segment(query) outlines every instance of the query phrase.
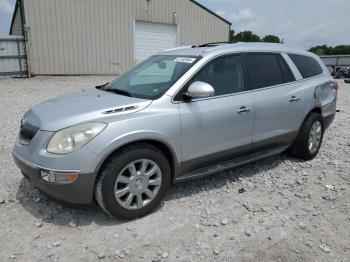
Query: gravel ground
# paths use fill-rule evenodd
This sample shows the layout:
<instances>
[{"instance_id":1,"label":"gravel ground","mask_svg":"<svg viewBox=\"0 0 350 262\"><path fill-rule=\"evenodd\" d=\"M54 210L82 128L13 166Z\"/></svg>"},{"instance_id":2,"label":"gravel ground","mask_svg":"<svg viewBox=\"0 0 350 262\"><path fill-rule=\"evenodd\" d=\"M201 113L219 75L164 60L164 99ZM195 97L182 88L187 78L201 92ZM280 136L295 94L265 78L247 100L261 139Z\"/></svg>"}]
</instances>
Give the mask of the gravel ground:
<instances>
[{"instance_id":1,"label":"gravel ground","mask_svg":"<svg viewBox=\"0 0 350 262\"><path fill-rule=\"evenodd\" d=\"M350 85L341 83L338 106L339 112L333 124L326 133L320 153L316 159L310 162L303 162L284 155L270 158L206 178L173 186L161 207L151 215L134 221L124 221L107 217L98 207L92 206L78 209L61 206L34 189L28 181L24 180L12 160L11 151L23 112L40 101L84 87L97 85L108 81L111 77L37 77L25 80L5 79L0 80L0 211L0 261L161 261L350 261L350 141L349 137L350 121Z\"/></svg>"}]
</instances>

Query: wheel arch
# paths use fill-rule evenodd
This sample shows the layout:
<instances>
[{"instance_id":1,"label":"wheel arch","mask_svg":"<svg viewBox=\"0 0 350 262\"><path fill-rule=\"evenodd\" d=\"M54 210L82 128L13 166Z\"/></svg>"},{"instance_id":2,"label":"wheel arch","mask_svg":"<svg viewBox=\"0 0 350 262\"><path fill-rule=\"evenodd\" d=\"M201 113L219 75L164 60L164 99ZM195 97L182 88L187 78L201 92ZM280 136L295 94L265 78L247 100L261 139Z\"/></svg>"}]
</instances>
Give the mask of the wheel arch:
<instances>
[{"instance_id":1,"label":"wheel arch","mask_svg":"<svg viewBox=\"0 0 350 262\"><path fill-rule=\"evenodd\" d=\"M312 113L317 113L321 115L323 120L322 112L322 108L319 106L315 106L317 107L312 108L304 118L299 127L299 131L302 125L306 120ZM324 124L323 122L322 124Z\"/></svg>"},{"instance_id":2,"label":"wheel arch","mask_svg":"<svg viewBox=\"0 0 350 262\"><path fill-rule=\"evenodd\" d=\"M163 141L156 139L151 138L153 139L142 139L130 141L127 142L118 146L105 155L100 161L95 170L95 176L94 181L95 187L97 181L101 174L101 171L105 163L115 154L126 147L136 144L148 144L153 146L157 148L163 152L168 160L171 168L171 181L173 182L175 178L179 171L178 161L175 152L171 146L167 143Z\"/></svg>"}]
</instances>

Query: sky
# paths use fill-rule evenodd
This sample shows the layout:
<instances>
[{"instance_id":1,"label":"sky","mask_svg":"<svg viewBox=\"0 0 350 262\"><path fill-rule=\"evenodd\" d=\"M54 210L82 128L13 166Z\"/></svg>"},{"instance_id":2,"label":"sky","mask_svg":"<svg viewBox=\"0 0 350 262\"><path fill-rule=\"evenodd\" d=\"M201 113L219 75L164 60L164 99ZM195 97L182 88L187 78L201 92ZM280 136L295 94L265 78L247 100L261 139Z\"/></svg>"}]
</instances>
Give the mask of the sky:
<instances>
[{"instance_id":1,"label":"sky","mask_svg":"<svg viewBox=\"0 0 350 262\"><path fill-rule=\"evenodd\" d=\"M11 22L12 16L14 9L15 4L15 0L0 0L0 37L2 37L8 35Z\"/></svg>"},{"instance_id":2,"label":"sky","mask_svg":"<svg viewBox=\"0 0 350 262\"><path fill-rule=\"evenodd\" d=\"M350 44L350 33L347 28L349 28L350 9L349 0L199 0L200 3L208 7L228 20L232 22L232 28L237 32L247 30L252 31L261 36L268 34L274 34L282 38L285 44L294 47L307 49L314 45L323 44L331 45Z\"/></svg>"},{"instance_id":3,"label":"sky","mask_svg":"<svg viewBox=\"0 0 350 262\"><path fill-rule=\"evenodd\" d=\"M350 14L350 9L349 0L196 0L233 23L232 27L236 32L249 30L262 36L269 34L274 34L282 38L287 45L294 47L306 49L318 44L325 44L333 46L343 44L350 44L349 20ZM0 0L0 36L7 36L9 31L15 0Z\"/></svg>"}]
</instances>

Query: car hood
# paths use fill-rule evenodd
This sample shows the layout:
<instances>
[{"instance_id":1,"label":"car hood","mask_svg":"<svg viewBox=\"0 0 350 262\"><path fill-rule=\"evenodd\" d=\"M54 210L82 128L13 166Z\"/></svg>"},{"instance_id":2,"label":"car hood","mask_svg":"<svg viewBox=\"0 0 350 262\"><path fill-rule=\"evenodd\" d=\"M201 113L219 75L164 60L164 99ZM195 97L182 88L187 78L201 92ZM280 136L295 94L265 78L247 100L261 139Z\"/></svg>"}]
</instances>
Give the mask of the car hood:
<instances>
[{"instance_id":1,"label":"car hood","mask_svg":"<svg viewBox=\"0 0 350 262\"><path fill-rule=\"evenodd\" d=\"M40 120L40 130L55 131L71 126L82 123L97 121L105 121L111 117L123 114L130 114L142 110L150 105L153 100L148 100L124 96L99 90L95 88L83 90L71 94L48 100L39 104L32 108L32 112L36 114Z\"/></svg>"}]
</instances>

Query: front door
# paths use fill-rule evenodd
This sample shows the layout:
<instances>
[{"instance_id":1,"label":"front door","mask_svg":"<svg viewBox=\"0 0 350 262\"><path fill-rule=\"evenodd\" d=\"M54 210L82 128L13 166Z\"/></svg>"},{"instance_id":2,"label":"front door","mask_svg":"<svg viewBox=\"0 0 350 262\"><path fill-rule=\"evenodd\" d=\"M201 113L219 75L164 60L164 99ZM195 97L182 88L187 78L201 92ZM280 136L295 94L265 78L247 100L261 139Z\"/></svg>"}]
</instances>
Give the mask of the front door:
<instances>
[{"instance_id":1,"label":"front door","mask_svg":"<svg viewBox=\"0 0 350 262\"><path fill-rule=\"evenodd\" d=\"M198 81L209 83L215 90L215 96L203 99L198 99L188 102L180 102L179 107L181 116L183 173L189 172L199 168L229 160L239 155L247 154L251 150L254 110L253 99L251 93L247 93L245 89L245 83L241 56L237 55L231 55L218 58L207 64L203 68L190 82L188 86L192 83Z\"/></svg>"}]
</instances>

